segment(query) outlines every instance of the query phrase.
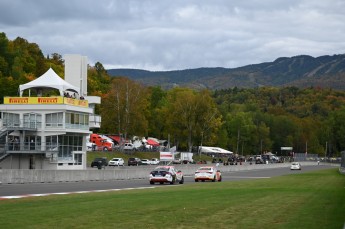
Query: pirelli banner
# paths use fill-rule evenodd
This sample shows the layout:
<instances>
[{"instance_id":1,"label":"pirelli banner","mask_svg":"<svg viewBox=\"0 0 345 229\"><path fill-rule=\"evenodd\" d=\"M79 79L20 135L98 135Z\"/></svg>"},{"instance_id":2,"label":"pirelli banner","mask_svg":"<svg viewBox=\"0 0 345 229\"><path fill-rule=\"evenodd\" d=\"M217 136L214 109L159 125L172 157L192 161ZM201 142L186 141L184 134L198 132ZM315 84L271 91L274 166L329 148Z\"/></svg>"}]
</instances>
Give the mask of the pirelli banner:
<instances>
[{"instance_id":1,"label":"pirelli banner","mask_svg":"<svg viewBox=\"0 0 345 229\"><path fill-rule=\"evenodd\" d=\"M4 104L40 104L45 105L50 104L54 105L55 104L66 104L76 106L84 107L88 107L88 101L86 100L82 100L58 96L56 97L4 97Z\"/></svg>"}]
</instances>

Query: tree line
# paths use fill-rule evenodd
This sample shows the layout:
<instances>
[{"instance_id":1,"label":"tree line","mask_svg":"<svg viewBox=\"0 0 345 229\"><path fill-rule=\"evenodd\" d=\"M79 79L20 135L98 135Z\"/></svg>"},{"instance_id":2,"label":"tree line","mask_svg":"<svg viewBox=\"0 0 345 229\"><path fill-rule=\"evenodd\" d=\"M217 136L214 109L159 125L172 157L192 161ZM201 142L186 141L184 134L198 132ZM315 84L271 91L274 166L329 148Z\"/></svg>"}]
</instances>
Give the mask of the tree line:
<instances>
[{"instance_id":1,"label":"tree line","mask_svg":"<svg viewBox=\"0 0 345 229\"><path fill-rule=\"evenodd\" d=\"M102 104L96 107L96 112L102 115L102 127L97 132L116 134L121 134L128 138L134 136L149 136L161 139L169 139L172 145L178 146L179 150L192 150L194 146L204 145L221 147L242 155L253 154L258 154L269 151L274 153L281 154L280 148L285 146L293 147L295 153L314 153L323 156L337 156L345 147L345 121L345 91L312 87L307 88L285 87L232 88L214 91L206 90L196 90L178 87L168 90L164 90L159 87L147 87L124 77L110 77L101 63L97 62L94 66L88 66L88 94L101 96ZM56 53L44 56L38 45L19 37L12 41L7 38L5 33L0 33L0 100L2 104L4 96L18 96L18 87L40 76L51 67L63 78L64 74L64 61L61 55Z\"/></svg>"}]
</instances>

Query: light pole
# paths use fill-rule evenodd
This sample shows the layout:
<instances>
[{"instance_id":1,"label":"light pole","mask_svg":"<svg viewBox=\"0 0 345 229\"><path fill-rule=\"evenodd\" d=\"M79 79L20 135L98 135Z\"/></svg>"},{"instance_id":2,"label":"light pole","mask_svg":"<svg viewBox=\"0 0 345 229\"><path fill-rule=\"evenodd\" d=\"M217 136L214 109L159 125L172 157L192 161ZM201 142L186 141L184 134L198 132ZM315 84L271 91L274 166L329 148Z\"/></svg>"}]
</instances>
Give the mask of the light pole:
<instances>
[{"instance_id":1,"label":"light pole","mask_svg":"<svg viewBox=\"0 0 345 229\"><path fill-rule=\"evenodd\" d=\"M203 130L201 133L201 143L199 149L199 160L201 160L201 153L203 141Z\"/></svg>"}]
</instances>

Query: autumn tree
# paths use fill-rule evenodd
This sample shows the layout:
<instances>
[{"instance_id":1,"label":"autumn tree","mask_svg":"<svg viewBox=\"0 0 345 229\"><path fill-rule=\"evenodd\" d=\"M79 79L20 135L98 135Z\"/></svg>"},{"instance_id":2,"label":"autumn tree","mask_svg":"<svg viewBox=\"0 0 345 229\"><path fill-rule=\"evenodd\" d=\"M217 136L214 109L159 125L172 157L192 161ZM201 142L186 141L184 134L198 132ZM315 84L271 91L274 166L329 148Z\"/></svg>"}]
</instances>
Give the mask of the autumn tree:
<instances>
[{"instance_id":1,"label":"autumn tree","mask_svg":"<svg viewBox=\"0 0 345 229\"><path fill-rule=\"evenodd\" d=\"M164 114L164 110L167 105L167 91L162 90L160 87L156 86L154 87L149 87L148 89L149 93L149 97L148 98L150 106L149 105L148 119L149 123L148 128L148 135L150 136L154 136L160 139L163 139L169 137L165 135L166 123L166 119Z\"/></svg>"},{"instance_id":2,"label":"autumn tree","mask_svg":"<svg viewBox=\"0 0 345 229\"><path fill-rule=\"evenodd\" d=\"M109 133L115 133L122 134L125 138L129 135L133 135L146 136L148 128L147 114L148 108L147 93L147 89L141 85L135 82L125 78L113 78L110 91L102 97L102 105L101 109L102 121L102 132Z\"/></svg>"},{"instance_id":3,"label":"autumn tree","mask_svg":"<svg viewBox=\"0 0 345 229\"><path fill-rule=\"evenodd\" d=\"M175 144L178 145L182 142L182 147L191 151L193 144L200 144L202 138L206 138L209 143L215 142L217 132L221 125L221 116L212 98L207 90L199 92L184 88L175 88L168 92L168 100L167 107L165 111L165 115L167 124L167 130L175 140Z\"/></svg>"},{"instance_id":4,"label":"autumn tree","mask_svg":"<svg viewBox=\"0 0 345 229\"><path fill-rule=\"evenodd\" d=\"M102 68L104 69L102 65L98 62L93 67L91 66L88 67L88 78L87 76L88 85L87 83L88 89L88 94L90 95L101 96L108 93L110 91L112 78L105 72L107 71L101 71L98 69Z\"/></svg>"},{"instance_id":5,"label":"autumn tree","mask_svg":"<svg viewBox=\"0 0 345 229\"><path fill-rule=\"evenodd\" d=\"M330 117L328 121L327 122L329 126L328 137L328 147L327 151L329 151L326 155L331 156L338 154L345 149L345 143L344 139L345 133L345 121L344 123L345 117L345 108L332 112Z\"/></svg>"},{"instance_id":6,"label":"autumn tree","mask_svg":"<svg viewBox=\"0 0 345 229\"><path fill-rule=\"evenodd\" d=\"M227 132L229 137L229 141L232 151L238 154L242 154L243 150L246 155L248 151L252 153L256 150L254 148L256 145L257 139L255 134L256 126L250 113L241 111L242 112L234 112L228 113L225 120Z\"/></svg>"}]
</instances>

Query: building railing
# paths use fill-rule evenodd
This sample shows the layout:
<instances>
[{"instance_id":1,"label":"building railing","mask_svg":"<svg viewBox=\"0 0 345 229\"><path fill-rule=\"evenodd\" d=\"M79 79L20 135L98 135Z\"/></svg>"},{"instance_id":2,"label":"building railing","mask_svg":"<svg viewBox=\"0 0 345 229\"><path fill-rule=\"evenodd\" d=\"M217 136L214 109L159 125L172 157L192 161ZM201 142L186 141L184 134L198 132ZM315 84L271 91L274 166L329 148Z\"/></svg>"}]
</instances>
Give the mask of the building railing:
<instances>
[{"instance_id":1,"label":"building railing","mask_svg":"<svg viewBox=\"0 0 345 229\"><path fill-rule=\"evenodd\" d=\"M46 145L43 149L41 143L29 142L8 142L10 143L0 144L0 150L1 148L4 152L23 151L36 151L41 152L52 151L57 152L59 147L60 146L55 144L53 145Z\"/></svg>"},{"instance_id":2,"label":"building railing","mask_svg":"<svg viewBox=\"0 0 345 229\"><path fill-rule=\"evenodd\" d=\"M41 128L42 124L40 121L30 121L20 120L16 121L4 119L2 121L2 125L3 127L9 129L7 130L16 129L21 129L21 128L25 129L36 130L37 128Z\"/></svg>"},{"instance_id":3,"label":"building railing","mask_svg":"<svg viewBox=\"0 0 345 229\"><path fill-rule=\"evenodd\" d=\"M19 130L23 129L30 130L34 130L41 129L42 127L42 122L40 121L26 121L20 120L16 122L14 122L11 120L2 119L2 126L0 126L0 134L2 129L7 130ZM89 123L85 124L75 124L65 123L65 125L62 123L46 123L45 126L46 129L64 129L64 128L68 129L72 129L89 130Z\"/></svg>"}]
</instances>

